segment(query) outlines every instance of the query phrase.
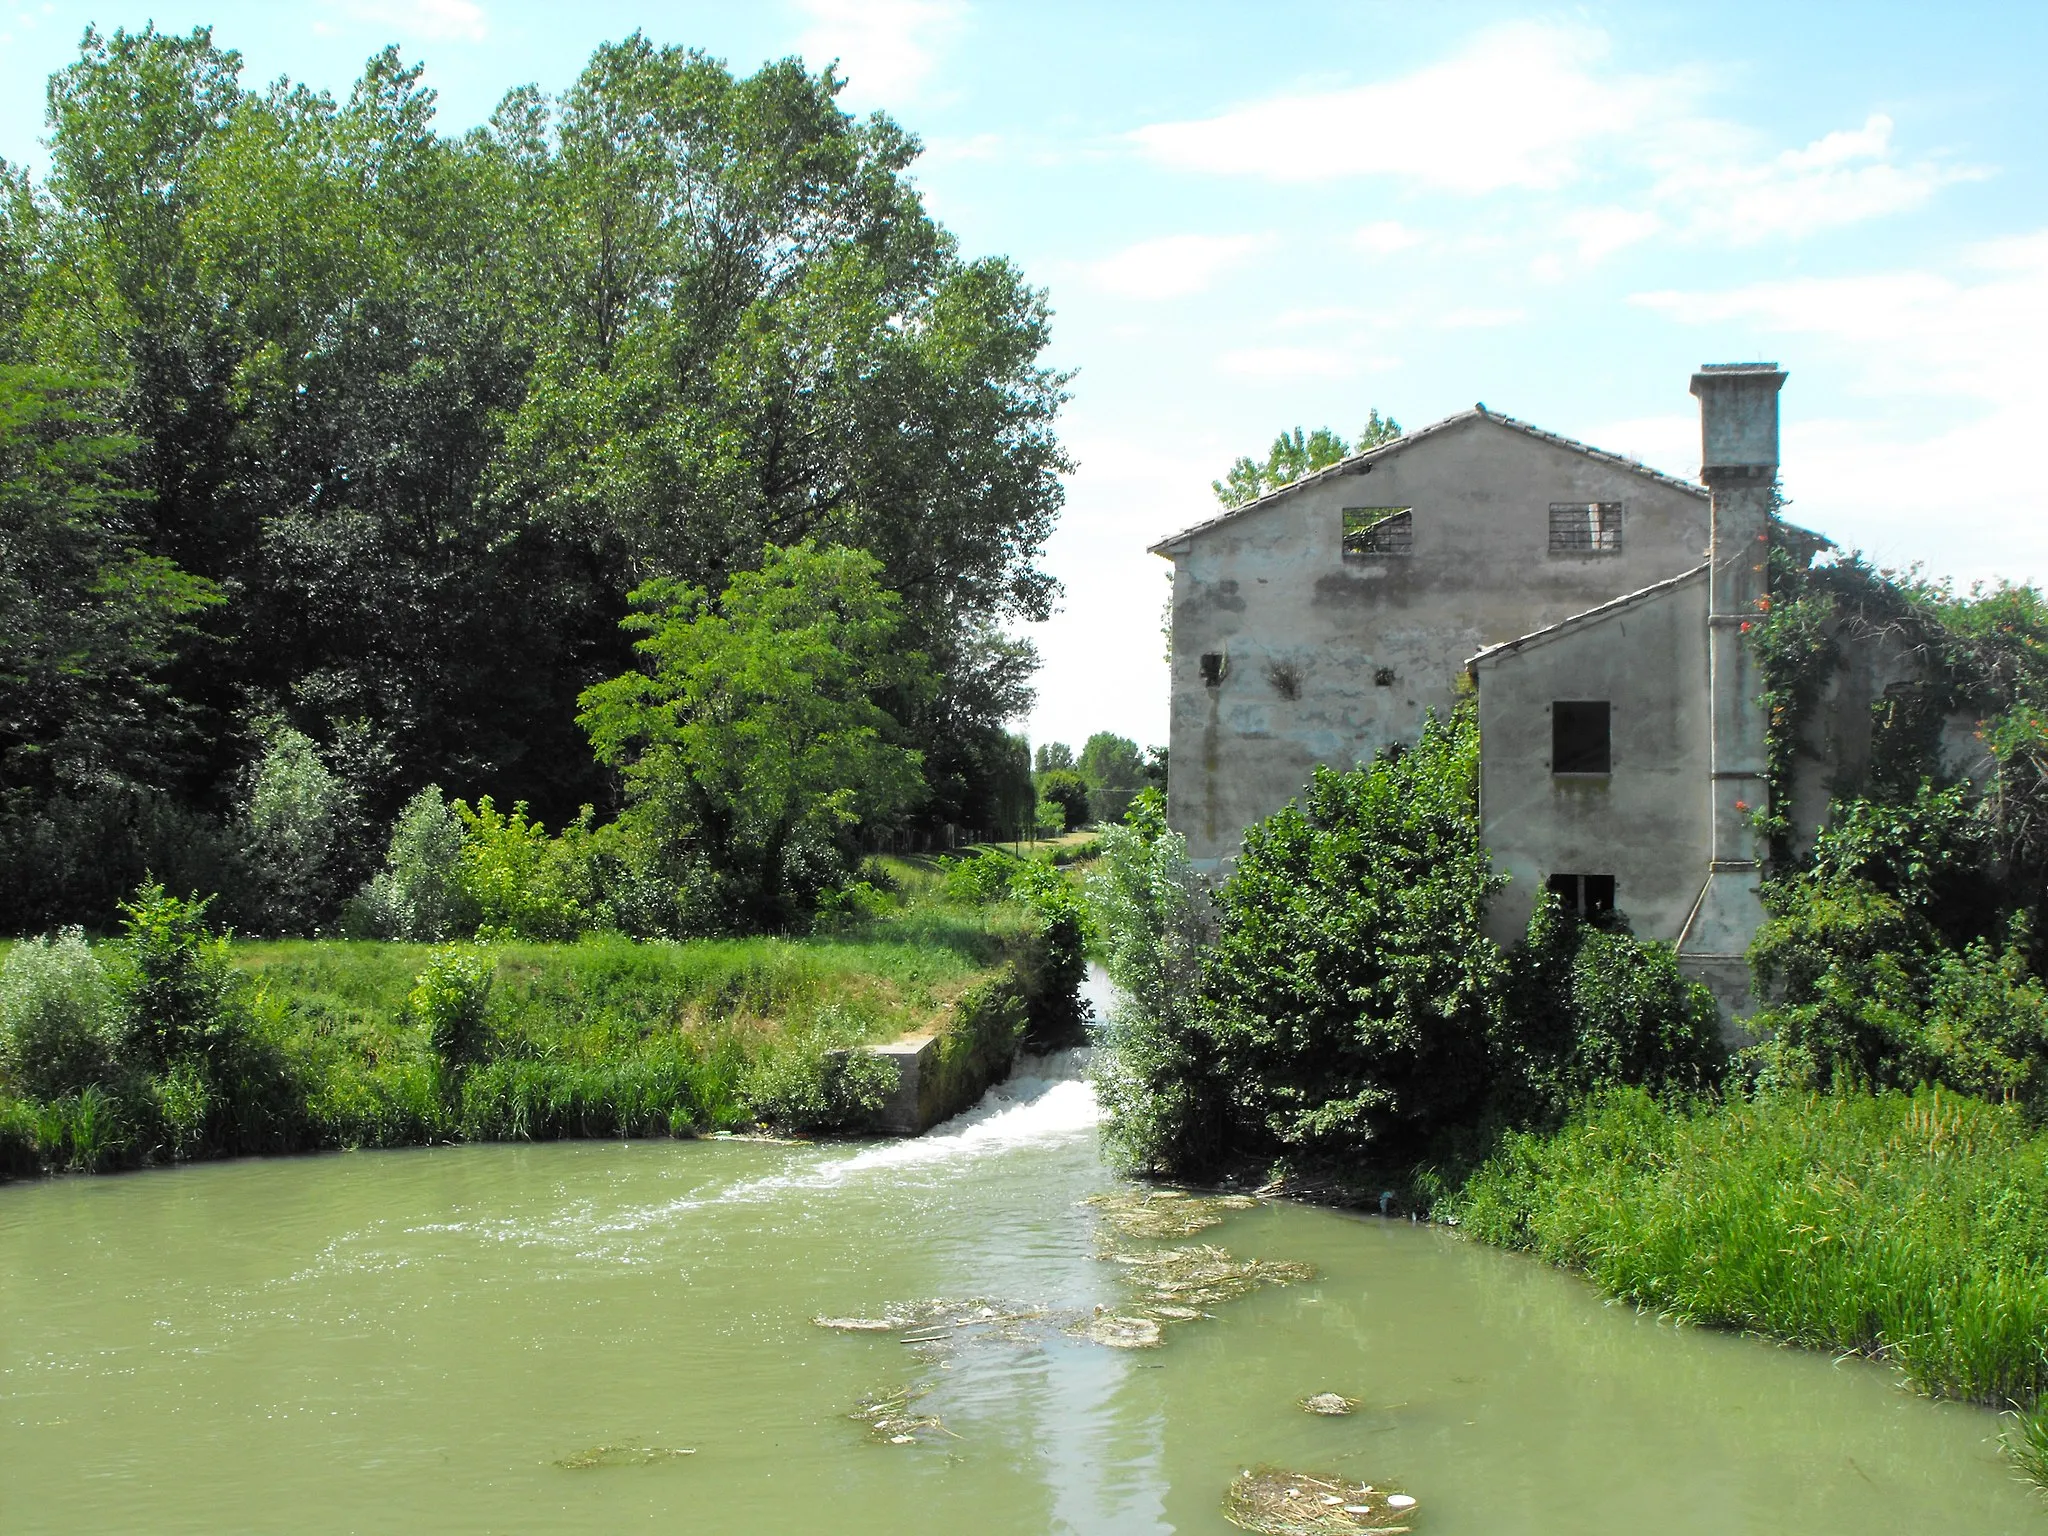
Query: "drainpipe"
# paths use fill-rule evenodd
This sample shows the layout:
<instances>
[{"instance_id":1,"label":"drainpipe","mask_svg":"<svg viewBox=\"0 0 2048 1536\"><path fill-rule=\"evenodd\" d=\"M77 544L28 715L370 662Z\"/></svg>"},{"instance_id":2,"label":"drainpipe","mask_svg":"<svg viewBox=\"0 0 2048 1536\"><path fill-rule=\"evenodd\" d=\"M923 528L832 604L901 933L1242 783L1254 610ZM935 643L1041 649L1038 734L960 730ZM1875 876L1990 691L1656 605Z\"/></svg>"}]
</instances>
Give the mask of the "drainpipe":
<instances>
[{"instance_id":1,"label":"drainpipe","mask_svg":"<svg viewBox=\"0 0 2048 1536\"><path fill-rule=\"evenodd\" d=\"M1758 892L1765 852L1751 815L1766 803L1766 722L1760 673L1745 629L1763 613L1767 594L1768 523L1778 472L1778 396L1786 376L1773 363L1707 364L1692 378L1691 391L1701 402L1703 445L1701 478L1711 493L1710 579L1711 847L1709 870L1678 947L1688 969L1709 983L1731 1013L1749 1012L1746 950L1765 917Z\"/></svg>"}]
</instances>

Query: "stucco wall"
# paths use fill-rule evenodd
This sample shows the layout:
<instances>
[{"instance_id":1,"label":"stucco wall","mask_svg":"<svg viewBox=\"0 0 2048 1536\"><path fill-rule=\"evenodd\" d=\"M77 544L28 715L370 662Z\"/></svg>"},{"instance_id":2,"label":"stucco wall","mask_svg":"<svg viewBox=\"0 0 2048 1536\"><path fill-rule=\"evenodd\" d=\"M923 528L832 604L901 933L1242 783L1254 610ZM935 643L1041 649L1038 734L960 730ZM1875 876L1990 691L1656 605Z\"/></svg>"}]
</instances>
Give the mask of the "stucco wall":
<instances>
[{"instance_id":1,"label":"stucco wall","mask_svg":"<svg viewBox=\"0 0 2048 1536\"><path fill-rule=\"evenodd\" d=\"M1370 474L1349 473L1309 485L1165 547L1174 564L1170 820L1187 838L1191 857L1205 864L1235 854L1243 829L1297 795L1317 762L1349 767L1395 741L1414 741L1428 709L1447 712L1466 660L1482 647L1519 636L1697 565L1707 547L1708 509L1703 495L1482 416L1456 423L1375 459ZM1548 549L1551 502L1618 502L1624 505L1623 549L1613 554L1552 555ZM1347 560L1341 550L1345 507L1414 508L1413 554ZM1203 654L1227 655L1229 668L1217 687L1204 685ZM1285 697L1290 674L1298 696Z\"/></svg>"},{"instance_id":2,"label":"stucco wall","mask_svg":"<svg viewBox=\"0 0 2048 1536\"><path fill-rule=\"evenodd\" d=\"M1690 579L1655 596L1477 664L1482 740L1481 809L1484 840L1511 883L1495 900L1488 922L1496 939L1509 944L1521 935L1547 876L1560 872L1614 874L1617 904L1639 936L1676 942L1704 882L1711 854L1708 591L1705 579ZM1551 705L1558 700L1610 700L1612 771L1608 775L1555 777L1551 771Z\"/></svg>"}]
</instances>

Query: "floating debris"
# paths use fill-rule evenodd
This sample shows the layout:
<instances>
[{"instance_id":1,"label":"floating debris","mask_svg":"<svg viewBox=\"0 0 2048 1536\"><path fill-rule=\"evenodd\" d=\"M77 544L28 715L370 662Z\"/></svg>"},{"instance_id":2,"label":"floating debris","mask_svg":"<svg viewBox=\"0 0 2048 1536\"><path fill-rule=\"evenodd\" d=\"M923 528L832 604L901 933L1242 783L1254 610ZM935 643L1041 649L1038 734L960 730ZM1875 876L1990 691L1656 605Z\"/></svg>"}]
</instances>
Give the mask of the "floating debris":
<instances>
[{"instance_id":1,"label":"floating debris","mask_svg":"<svg viewBox=\"0 0 2048 1536\"><path fill-rule=\"evenodd\" d=\"M1378 1490L1370 1485L1316 1477L1267 1465L1245 1471L1232 1482L1223 1499L1222 1513L1234 1526L1265 1536L1320 1536L1336 1532L1346 1536L1389 1536L1412 1529L1401 1522L1413 1513L1417 1501L1408 1495Z\"/></svg>"},{"instance_id":2,"label":"floating debris","mask_svg":"<svg viewBox=\"0 0 2048 1536\"><path fill-rule=\"evenodd\" d=\"M609 1467L650 1465L694 1455L695 1449L655 1447L594 1446L557 1461L554 1465L573 1470Z\"/></svg>"},{"instance_id":3,"label":"floating debris","mask_svg":"<svg viewBox=\"0 0 2048 1536\"><path fill-rule=\"evenodd\" d=\"M868 1426L870 1439L878 1443L896 1445L914 1444L934 1433L956 1438L937 1415L914 1413L914 1405L933 1391L933 1383L919 1383L866 1397L849 1417Z\"/></svg>"},{"instance_id":4,"label":"floating debris","mask_svg":"<svg viewBox=\"0 0 2048 1536\"><path fill-rule=\"evenodd\" d=\"M1350 1415L1359 1405L1359 1401L1333 1392L1323 1392L1301 1399L1298 1406L1312 1414L1328 1416Z\"/></svg>"},{"instance_id":5,"label":"floating debris","mask_svg":"<svg viewBox=\"0 0 2048 1536\"><path fill-rule=\"evenodd\" d=\"M1188 1237L1221 1223L1228 1213L1255 1208L1260 1202L1245 1196L1197 1196L1175 1189L1125 1190L1100 1193L1083 1202L1097 1210L1101 1220L1128 1238L1149 1239Z\"/></svg>"},{"instance_id":6,"label":"floating debris","mask_svg":"<svg viewBox=\"0 0 2048 1536\"><path fill-rule=\"evenodd\" d=\"M1141 1315L1129 1315L1106 1311L1099 1312L1069 1331L1079 1336L1111 1348L1129 1349L1157 1347L1163 1340L1162 1322L1157 1318Z\"/></svg>"},{"instance_id":7,"label":"floating debris","mask_svg":"<svg viewBox=\"0 0 2048 1536\"><path fill-rule=\"evenodd\" d=\"M1021 1341L1031 1337L1019 1326L1044 1319L1049 1315L1043 1308L1010 1304L985 1298L933 1299L893 1304L879 1318L814 1316L813 1326L841 1332L895 1333L910 1345L941 1345L967 1337L985 1337Z\"/></svg>"},{"instance_id":8,"label":"floating debris","mask_svg":"<svg viewBox=\"0 0 2048 1536\"><path fill-rule=\"evenodd\" d=\"M1106 1253L1100 1256L1125 1267L1125 1281L1142 1296L1141 1307L1200 1309L1242 1296L1266 1285L1282 1285L1312 1280L1317 1272L1307 1264L1237 1258L1218 1246L1204 1244Z\"/></svg>"}]
</instances>

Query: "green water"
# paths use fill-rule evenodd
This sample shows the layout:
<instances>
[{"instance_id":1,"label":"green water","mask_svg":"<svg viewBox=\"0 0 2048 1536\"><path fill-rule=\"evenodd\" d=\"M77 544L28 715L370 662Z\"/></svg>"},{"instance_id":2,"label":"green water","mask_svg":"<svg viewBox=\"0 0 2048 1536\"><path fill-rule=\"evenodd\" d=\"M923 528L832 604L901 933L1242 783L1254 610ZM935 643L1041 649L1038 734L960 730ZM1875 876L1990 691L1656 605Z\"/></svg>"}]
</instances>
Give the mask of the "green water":
<instances>
[{"instance_id":1,"label":"green water","mask_svg":"<svg viewBox=\"0 0 2048 1536\"><path fill-rule=\"evenodd\" d=\"M1217 1499L1238 1469L1263 1461L1400 1487L1420 1498L1418 1533L2048 1531L2043 1505L2000 1462L1991 1414L1908 1397L1882 1369L1664 1325L1601 1302L1573 1278L1412 1225L1276 1205L1242 1213L1201 1236L1243 1256L1313 1262L1321 1278L1232 1301L1148 1351L1117 1351L1071 1339L1054 1326L932 1357L890 1335L827 1333L811 1317L871 1314L906 1298L979 1296L1079 1310L1120 1300L1118 1267L1094 1258L1094 1214L1077 1202L1113 1183L1097 1160L1085 1087L1021 1083L968 1124L922 1142L863 1148L724 1142L474 1147L320 1157L0 1187L0 1531L1224 1533ZM924 1379L950 1434L909 1445L876 1444L848 1415L866 1393ZM558 1465L597 1446L694 1450L694 1456L577 1469ZM1295 1400L1325 1390L1364 1399L1347 1419L1306 1416Z\"/></svg>"}]
</instances>

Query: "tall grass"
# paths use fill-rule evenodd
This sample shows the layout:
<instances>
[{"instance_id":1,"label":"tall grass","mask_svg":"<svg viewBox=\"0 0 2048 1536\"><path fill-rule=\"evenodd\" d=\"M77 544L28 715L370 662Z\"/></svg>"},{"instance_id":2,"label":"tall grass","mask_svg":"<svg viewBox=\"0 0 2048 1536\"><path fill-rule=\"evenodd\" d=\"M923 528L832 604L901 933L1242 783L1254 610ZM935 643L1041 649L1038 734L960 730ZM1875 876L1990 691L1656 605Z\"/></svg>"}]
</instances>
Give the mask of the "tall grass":
<instances>
[{"instance_id":1,"label":"tall grass","mask_svg":"<svg viewBox=\"0 0 2048 1536\"><path fill-rule=\"evenodd\" d=\"M2017 1111L1934 1089L1907 1095L1774 1096L1672 1109L1633 1089L1602 1095L1554 1136L1516 1135L1467 1182L1448 1208L1472 1235L1581 1270L1613 1294L1685 1320L1754 1330L1813 1347L1859 1352L1893 1362L1923 1392L2001 1406L2030 1407L2048 1387L2048 1137L2033 1134ZM2048 1425L2035 1425L2039 1459L2048 1466Z\"/></svg>"}]
</instances>

